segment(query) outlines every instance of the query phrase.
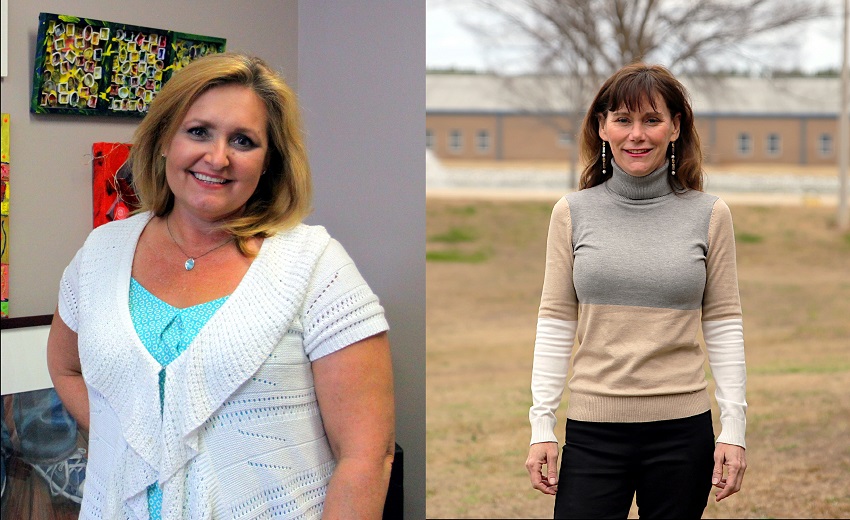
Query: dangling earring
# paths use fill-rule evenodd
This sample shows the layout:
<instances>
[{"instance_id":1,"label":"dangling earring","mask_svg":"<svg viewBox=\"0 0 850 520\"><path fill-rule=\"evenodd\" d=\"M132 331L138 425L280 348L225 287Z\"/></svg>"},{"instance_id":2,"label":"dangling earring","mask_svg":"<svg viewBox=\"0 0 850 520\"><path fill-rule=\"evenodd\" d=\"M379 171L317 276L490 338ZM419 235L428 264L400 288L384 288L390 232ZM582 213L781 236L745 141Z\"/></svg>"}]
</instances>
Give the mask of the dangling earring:
<instances>
[{"instance_id":1,"label":"dangling earring","mask_svg":"<svg viewBox=\"0 0 850 520\"><path fill-rule=\"evenodd\" d=\"M602 143L601 160L602 158L602 176L606 175L606 143L604 140Z\"/></svg>"},{"instance_id":2,"label":"dangling earring","mask_svg":"<svg viewBox=\"0 0 850 520\"><path fill-rule=\"evenodd\" d=\"M671 143L671 175L675 176L676 175L675 166L675 141Z\"/></svg>"}]
</instances>

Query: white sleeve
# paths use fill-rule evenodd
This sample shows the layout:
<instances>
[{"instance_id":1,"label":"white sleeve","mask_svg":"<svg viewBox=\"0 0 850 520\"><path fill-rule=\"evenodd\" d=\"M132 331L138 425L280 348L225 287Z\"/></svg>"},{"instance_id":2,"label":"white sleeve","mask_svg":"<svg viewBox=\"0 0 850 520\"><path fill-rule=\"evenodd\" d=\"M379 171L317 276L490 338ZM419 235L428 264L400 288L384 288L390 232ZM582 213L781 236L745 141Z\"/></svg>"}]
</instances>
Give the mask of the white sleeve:
<instances>
[{"instance_id":1,"label":"white sleeve","mask_svg":"<svg viewBox=\"0 0 850 520\"><path fill-rule=\"evenodd\" d=\"M538 318L534 354L531 386L533 403L528 414L532 431L531 444L543 442L558 442L554 432L556 421L555 413L560 403L564 391L577 325L577 321L567 321L550 318Z\"/></svg>"},{"instance_id":2,"label":"white sleeve","mask_svg":"<svg viewBox=\"0 0 850 520\"><path fill-rule=\"evenodd\" d=\"M702 326L709 362L716 389L715 394L720 412L721 432L716 442L738 445L745 448L746 412L746 375L742 319L733 319L720 321L703 321Z\"/></svg>"},{"instance_id":3,"label":"white sleeve","mask_svg":"<svg viewBox=\"0 0 850 520\"><path fill-rule=\"evenodd\" d=\"M60 317L71 330L77 333L79 326L79 265L82 252L82 247L76 254L64 271L60 283L58 298L58 309Z\"/></svg>"},{"instance_id":4,"label":"white sleeve","mask_svg":"<svg viewBox=\"0 0 850 520\"><path fill-rule=\"evenodd\" d=\"M306 295L303 314L304 338L304 349L311 362L354 343L389 329L377 296L372 291L355 266L353 261L338 241L332 239L320 258Z\"/></svg>"}]
</instances>

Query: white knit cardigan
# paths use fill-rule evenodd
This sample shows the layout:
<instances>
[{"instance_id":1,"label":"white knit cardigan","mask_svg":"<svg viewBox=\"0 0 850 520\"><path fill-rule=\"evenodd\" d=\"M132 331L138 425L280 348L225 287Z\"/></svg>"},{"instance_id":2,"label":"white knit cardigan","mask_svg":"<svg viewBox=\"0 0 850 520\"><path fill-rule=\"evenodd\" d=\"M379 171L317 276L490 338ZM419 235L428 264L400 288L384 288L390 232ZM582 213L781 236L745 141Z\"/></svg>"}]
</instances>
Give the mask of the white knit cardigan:
<instances>
[{"instance_id":1,"label":"white knit cardigan","mask_svg":"<svg viewBox=\"0 0 850 520\"><path fill-rule=\"evenodd\" d=\"M147 487L158 480L163 492L162 518L173 519L320 518L326 491L335 463L322 424L313 384L311 361L387 329L382 308L345 251L322 227L302 225L267 239L238 287L179 357L166 367L165 398L160 411L158 377L161 368L136 336L127 303L134 249L150 215L144 214L96 228L62 275L58 310L64 322L78 333L79 354L90 403L89 459L81 519L148 519Z\"/></svg>"}]
</instances>

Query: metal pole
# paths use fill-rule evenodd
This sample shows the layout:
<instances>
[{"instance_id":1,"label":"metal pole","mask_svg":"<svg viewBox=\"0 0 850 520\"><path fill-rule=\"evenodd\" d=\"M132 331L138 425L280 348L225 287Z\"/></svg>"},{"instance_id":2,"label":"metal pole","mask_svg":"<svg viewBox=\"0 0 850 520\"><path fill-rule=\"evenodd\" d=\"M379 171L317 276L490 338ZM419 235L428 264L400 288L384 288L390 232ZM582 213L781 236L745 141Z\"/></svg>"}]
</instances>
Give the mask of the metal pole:
<instances>
[{"instance_id":1,"label":"metal pole","mask_svg":"<svg viewBox=\"0 0 850 520\"><path fill-rule=\"evenodd\" d=\"M843 232L850 229L850 208L848 208L848 163L850 163L850 113L848 113L848 90L850 90L850 67L848 67L848 53L850 53L850 0L844 0L844 8L843 55L841 79L841 95L839 117L839 129L838 150L840 155L839 160L839 200L837 221L839 230Z\"/></svg>"}]
</instances>

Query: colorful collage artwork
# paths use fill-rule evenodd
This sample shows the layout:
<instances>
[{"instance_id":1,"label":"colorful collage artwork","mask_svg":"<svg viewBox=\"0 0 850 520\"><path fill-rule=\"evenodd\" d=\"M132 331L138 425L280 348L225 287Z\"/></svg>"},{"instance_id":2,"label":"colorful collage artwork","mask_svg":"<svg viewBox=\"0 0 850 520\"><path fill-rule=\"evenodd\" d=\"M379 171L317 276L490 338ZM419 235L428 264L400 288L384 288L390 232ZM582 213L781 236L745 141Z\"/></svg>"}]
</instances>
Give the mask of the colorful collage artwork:
<instances>
[{"instance_id":1,"label":"colorful collage artwork","mask_svg":"<svg viewBox=\"0 0 850 520\"><path fill-rule=\"evenodd\" d=\"M174 71L183 67L192 60L205 55L225 51L226 39L196 35L58 14L40 13L31 107L32 113L55 113L85 115L115 115L144 116L151 102Z\"/></svg>"},{"instance_id":2,"label":"colorful collage artwork","mask_svg":"<svg viewBox=\"0 0 850 520\"><path fill-rule=\"evenodd\" d=\"M0 316L8 317L9 307L9 262L8 239L9 232L10 162L9 132L10 128L10 115L5 113L0 116L2 123L0 127L0 188L2 192L0 206L0 219L2 226L2 258L0 262L3 276L0 280L0 292L3 296L0 300Z\"/></svg>"},{"instance_id":3,"label":"colorful collage artwork","mask_svg":"<svg viewBox=\"0 0 850 520\"><path fill-rule=\"evenodd\" d=\"M126 218L139 207L139 202L132 185L132 174L128 160L131 144L98 142L93 144L92 152L93 158L93 228L109 222Z\"/></svg>"}]
</instances>

